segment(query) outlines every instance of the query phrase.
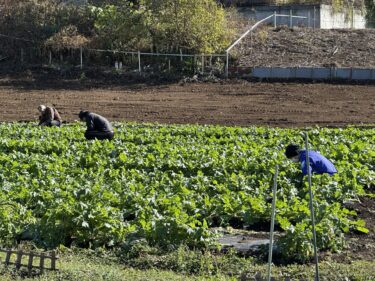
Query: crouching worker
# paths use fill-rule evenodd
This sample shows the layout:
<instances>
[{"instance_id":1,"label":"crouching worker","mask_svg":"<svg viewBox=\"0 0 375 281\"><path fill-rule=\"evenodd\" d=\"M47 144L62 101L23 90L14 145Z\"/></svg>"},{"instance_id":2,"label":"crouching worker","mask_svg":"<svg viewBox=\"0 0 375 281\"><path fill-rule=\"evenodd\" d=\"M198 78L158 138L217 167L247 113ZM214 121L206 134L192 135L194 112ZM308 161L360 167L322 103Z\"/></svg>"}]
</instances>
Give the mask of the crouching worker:
<instances>
[{"instance_id":1,"label":"crouching worker","mask_svg":"<svg viewBox=\"0 0 375 281\"><path fill-rule=\"evenodd\" d=\"M309 155L310 169L311 173L320 174L326 173L332 176L333 174L338 173L333 163L326 158L322 155L315 151L309 150ZM306 150L301 150L299 146L294 144L289 144L286 148L285 153L286 157L294 162L301 162L301 167L303 176L308 174L308 169L306 161Z\"/></svg>"},{"instance_id":2,"label":"crouching worker","mask_svg":"<svg viewBox=\"0 0 375 281\"><path fill-rule=\"evenodd\" d=\"M88 111L80 111L79 116L80 120L86 122L87 128L86 132L85 133L85 137L87 140L91 140L95 139L102 140L108 139L109 140L113 139L114 135L114 131L112 126L108 120L102 116L99 115Z\"/></svg>"},{"instance_id":3,"label":"crouching worker","mask_svg":"<svg viewBox=\"0 0 375 281\"><path fill-rule=\"evenodd\" d=\"M61 116L60 115L57 110L53 107L46 106L44 105L39 105L38 108L39 113L40 111L39 121L39 125L42 126L56 126L60 127L62 122Z\"/></svg>"}]
</instances>

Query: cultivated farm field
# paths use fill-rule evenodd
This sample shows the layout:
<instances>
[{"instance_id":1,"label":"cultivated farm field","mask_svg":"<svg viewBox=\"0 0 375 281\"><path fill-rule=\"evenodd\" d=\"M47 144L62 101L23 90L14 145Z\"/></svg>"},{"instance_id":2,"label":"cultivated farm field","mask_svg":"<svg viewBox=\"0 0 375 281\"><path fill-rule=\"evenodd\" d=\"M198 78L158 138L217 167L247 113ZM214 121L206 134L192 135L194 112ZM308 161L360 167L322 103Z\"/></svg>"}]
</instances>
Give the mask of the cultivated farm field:
<instances>
[{"instance_id":1,"label":"cultivated farm field","mask_svg":"<svg viewBox=\"0 0 375 281\"><path fill-rule=\"evenodd\" d=\"M302 261L308 260L312 253L310 238L310 224L306 184L300 182L298 176L298 166L286 160L283 154L284 147L290 142L302 143L301 129L250 128L186 125L155 125L118 123L116 127L117 134L114 142L84 141L82 126L70 125L60 128L41 128L27 124L1 124L1 173L1 230L2 243L11 243L16 239L30 239L45 247L68 246L75 245L83 247L115 246L130 240L144 238L151 244L164 247L182 244L194 246L211 245L216 232L210 231L211 227L233 227L250 229L261 224L269 225L272 175L276 164L280 164L279 186L277 208L277 224L284 234L279 241L281 252L286 257ZM357 199L375 184L375 156L374 129L316 129L309 130L312 147L330 157L340 172L334 176L314 176L314 184L319 248L336 251L342 248L345 242L343 234L352 231L368 234L364 220L358 220L354 211L344 206L345 202Z\"/></svg>"},{"instance_id":2,"label":"cultivated farm field","mask_svg":"<svg viewBox=\"0 0 375 281\"><path fill-rule=\"evenodd\" d=\"M374 255L374 227L375 143L372 112L374 107L374 85L299 84L295 83L254 83L243 81L204 83L137 84L105 86L93 81L42 81L35 77L29 80L2 79L0 93L2 98L0 134L0 187L0 234L2 246L33 247L41 249L57 249L62 257L61 272L39 280L60 280L64 274L72 280L84 270L76 259L83 259L95 269L95 280L122 280L122 274L135 275L134 280L143 280L142 269L157 270L148 274L159 281L162 275L182 279L200 277L227 280L253 278L256 272L264 272L264 251L244 258L231 254L221 255L216 239L224 233L242 231L251 236L262 237L269 231L273 175L276 163L280 166L276 222L277 235L275 263L308 263L275 269L279 278L286 272L297 280L305 280L312 276L308 265L312 255L311 232L307 185L299 177L299 166L287 160L282 152L291 141L303 145L303 132L309 132L311 149L317 150L331 159L340 172L336 176L313 176L318 241L323 275L329 280L338 280L332 272L351 280L371 280ZM83 136L85 126L74 122L80 109L89 109L115 120L116 137L112 142L86 141ZM34 123L37 105L48 101L56 106L68 122L62 128L40 128ZM101 271L112 270L112 278L104 278ZM174 270L178 276L158 270ZM120 264L125 264L130 271L123 272ZM110 265L106 259L107 255L112 256ZM79 252L83 248L93 252Z\"/></svg>"}]
</instances>

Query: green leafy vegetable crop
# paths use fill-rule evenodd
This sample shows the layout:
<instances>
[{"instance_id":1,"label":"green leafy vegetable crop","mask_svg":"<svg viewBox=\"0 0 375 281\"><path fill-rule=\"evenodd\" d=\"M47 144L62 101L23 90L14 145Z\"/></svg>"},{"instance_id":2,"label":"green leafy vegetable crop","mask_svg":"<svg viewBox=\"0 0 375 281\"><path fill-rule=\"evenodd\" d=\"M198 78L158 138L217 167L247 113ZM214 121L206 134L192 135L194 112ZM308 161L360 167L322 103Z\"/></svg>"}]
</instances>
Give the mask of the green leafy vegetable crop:
<instances>
[{"instance_id":1,"label":"green leafy vegetable crop","mask_svg":"<svg viewBox=\"0 0 375 281\"><path fill-rule=\"evenodd\" d=\"M276 222L284 231L285 235L279 242L279 246L285 254L303 260L309 257L312 251L307 186L299 184L299 166L285 159L283 154L285 146L291 142L303 144L301 131L296 129L248 128L204 126L176 126L118 123L116 127L117 133L114 142L86 141L83 137L83 126L71 125L60 128L41 128L28 124L0 124L0 243L9 244L18 239L31 239L47 247L75 244L83 246L116 245L134 237L147 239L148 243L168 246L183 243L196 246L209 244L214 234L209 227L234 225L240 227L269 226L270 216L272 178L275 164L280 164L280 170ZM364 188L375 183L375 129L348 128L344 129L314 129L309 131L311 146L333 161L339 172L336 176L313 176L316 207L317 229L319 248L337 250L344 244L343 233L353 230L367 232L364 222L355 220L355 212L343 208L343 202L365 193Z\"/></svg>"}]
</instances>

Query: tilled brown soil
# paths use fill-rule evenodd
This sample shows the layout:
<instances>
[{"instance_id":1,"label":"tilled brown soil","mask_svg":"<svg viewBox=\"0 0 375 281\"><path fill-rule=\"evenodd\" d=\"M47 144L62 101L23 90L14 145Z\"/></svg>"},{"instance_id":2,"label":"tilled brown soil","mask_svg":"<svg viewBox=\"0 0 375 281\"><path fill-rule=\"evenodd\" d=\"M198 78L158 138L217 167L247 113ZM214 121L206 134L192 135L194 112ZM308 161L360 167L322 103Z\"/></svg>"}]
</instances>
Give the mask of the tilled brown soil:
<instances>
[{"instance_id":1,"label":"tilled brown soil","mask_svg":"<svg viewBox=\"0 0 375 281\"><path fill-rule=\"evenodd\" d=\"M77 81L48 82L20 81L3 78L0 82L0 121L28 121L37 120L37 105L42 104L53 104L61 113L64 120L71 121L78 119L76 114L83 109L99 113L113 120L170 123L182 124L188 123L232 125L246 126L255 125L284 126L300 126L324 125L341 126L348 124L375 124L375 85L300 84L296 83L254 83L241 80L235 81L212 83L176 83L153 86L142 84L115 87L103 86L92 88Z\"/></svg>"}]
</instances>

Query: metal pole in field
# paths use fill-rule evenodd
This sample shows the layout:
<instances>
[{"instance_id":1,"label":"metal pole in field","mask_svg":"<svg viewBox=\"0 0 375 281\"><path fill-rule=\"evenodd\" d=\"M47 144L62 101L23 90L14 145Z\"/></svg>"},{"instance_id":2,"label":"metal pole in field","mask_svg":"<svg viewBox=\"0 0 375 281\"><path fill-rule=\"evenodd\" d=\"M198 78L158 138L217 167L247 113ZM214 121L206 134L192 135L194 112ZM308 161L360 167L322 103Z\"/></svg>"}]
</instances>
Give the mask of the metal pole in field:
<instances>
[{"instance_id":1,"label":"metal pole in field","mask_svg":"<svg viewBox=\"0 0 375 281\"><path fill-rule=\"evenodd\" d=\"M306 159L306 164L308 176L309 191L310 203L309 201L310 207L310 212L312 224L313 236L314 251L315 261L315 281L319 281L319 271L318 262L317 243L315 227L315 217L313 203L313 194L312 189L311 172L308 145L308 133L305 133L305 139Z\"/></svg>"},{"instance_id":2,"label":"metal pole in field","mask_svg":"<svg viewBox=\"0 0 375 281\"><path fill-rule=\"evenodd\" d=\"M278 165L276 165L275 170L274 180L273 189L273 196L272 209L271 218L270 237L269 249L268 264L268 279L266 280L270 281L271 279L272 256L273 245L274 229L275 214L276 202L277 198L276 197L277 185L278 169Z\"/></svg>"},{"instance_id":3,"label":"metal pole in field","mask_svg":"<svg viewBox=\"0 0 375 281\"><path fill-rule=\"evenodd\" d=\"M313 16L313 29L317 28L316 27L316 8L314 5Z\"/></svg>"},{"instance_id":4,"label":"metal pole in field","mask_svg":"<svg viewBox=\"0 0 375 281\"><path fill-rule=\"evenodd\" d=\"M277 20L276 11L274 11L274 28L278 27L277 26Z\"/></svg>"},{"instance_id":5,"label":"metal pole in field","mask_svg":"<svg viewBox=\"0 0 375 281\"><path fill-rule=\"evenodd\" d=\"M293 20L292 11L290 8L290 28L294 27L293 26Z\"/></svg>"},{"instance_id":6,"label":"metal pole in field","mask_svg":"<svg viewBox=\"0 0 375 281\"><path fill-rule=\"evenodd\" d=\"M312 27L311 26L310 22L311 14L309 10L308 12L307 25L308 28Z\"/></svg>"},{"instance_id":7,"label":"metal pole in field","mask_svg":"<svg viewBox=\"0 0 375 281\"><path fill-rule=\"evenodd\" d=\"M140 74L141 72L141 54L139 50L138 52L138 68Z\"/></svg>"},{"instance_id":8,"label":"metal pole in field","mask_svg":"<svg viewBox=\"0 0 375 281\"><path fill-rule=\"evenodd\" d=\"M81 70L83 67L83 50L81 46L80 48L80 66Z\"/></svg>"},{"instance_id":9,"label":"metal pole in field","mask_svg":"<svg viewBox=\"0 0 375 281\"><path fill-rule=\"evenodd\" d=\"M21 48L21 63L25 62L24 61L24 50L25 49Z\"/></svg>"}]
</instances>

